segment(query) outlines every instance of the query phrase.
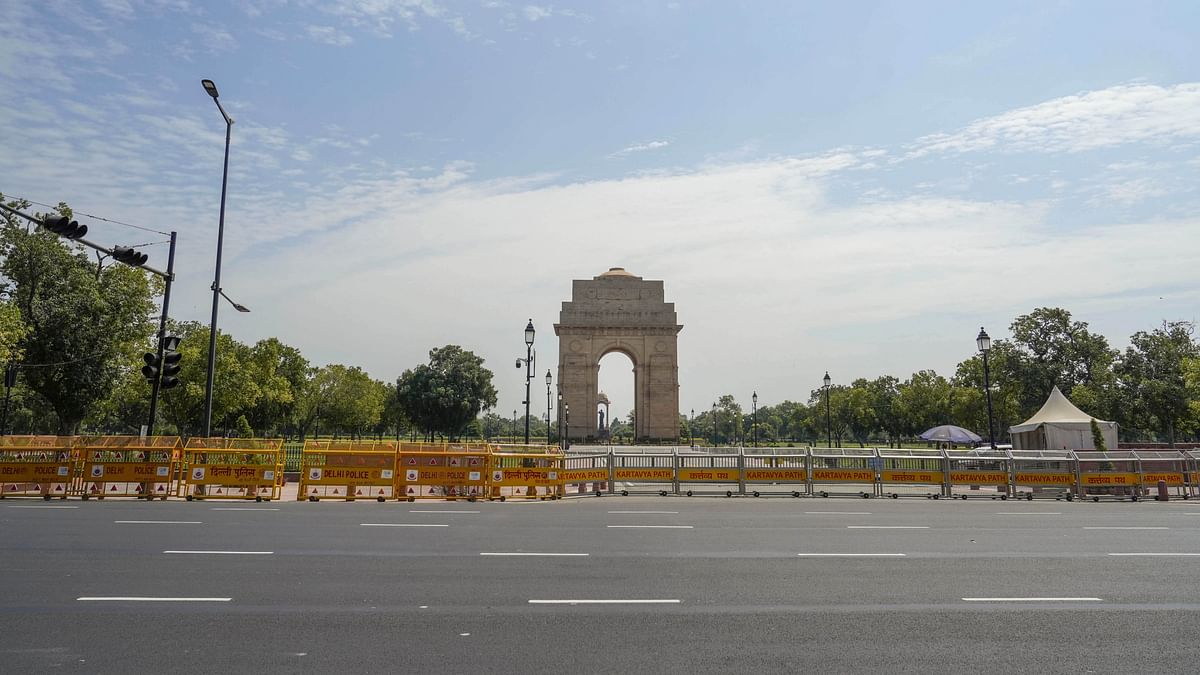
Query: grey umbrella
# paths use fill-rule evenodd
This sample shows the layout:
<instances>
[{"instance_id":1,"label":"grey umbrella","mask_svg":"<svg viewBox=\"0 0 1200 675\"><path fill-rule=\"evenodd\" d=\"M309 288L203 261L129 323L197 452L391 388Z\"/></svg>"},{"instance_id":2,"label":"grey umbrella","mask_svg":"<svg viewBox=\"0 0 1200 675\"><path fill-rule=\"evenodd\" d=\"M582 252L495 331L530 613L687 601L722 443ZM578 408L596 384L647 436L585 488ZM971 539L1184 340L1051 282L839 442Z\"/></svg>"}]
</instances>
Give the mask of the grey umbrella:
<instances>
[{"instance_id":1,"label":"grey umbrella","mask_svg":"<svg viewBox=\"0 0 1200 675\"><path fill-rule=\"evenodd\" d=\"M920 434L920 438L928 441L961 444L976 443L982 440L980 436L967 429L953 425L942 425L930 429Z\"/></svg>"}]
</instances>

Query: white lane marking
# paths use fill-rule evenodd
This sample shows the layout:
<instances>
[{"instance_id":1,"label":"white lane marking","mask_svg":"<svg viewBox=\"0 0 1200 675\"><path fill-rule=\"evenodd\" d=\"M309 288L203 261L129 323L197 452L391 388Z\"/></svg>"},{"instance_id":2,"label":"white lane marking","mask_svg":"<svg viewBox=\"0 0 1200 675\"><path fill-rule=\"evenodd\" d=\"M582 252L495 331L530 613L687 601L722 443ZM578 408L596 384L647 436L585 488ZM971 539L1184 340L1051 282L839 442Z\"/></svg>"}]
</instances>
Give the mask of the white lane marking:
<instances>
[{"instance_id":1,"label":"white lane marking","mask_svg":"<svg viewBox=\"0 0 1200 675\"><path fill-rule=\"evenodd\" d=\"M674 511L650 511L624 510L617 510L615 511L609 511L606 513L613 514L677 514L680 512Z\"/></svg>"},{"instance_id":2,"label":"white lane marking","mask_svg":"<svg viewBox=\"0 0 1200 675\"><path fill-rule=\"evenodd\" d=\"M530 599L528 604L568 604L572 605L585 604L678 604L682 601L678 599L563 599L559 600L541 599Z\"/></svg>"},{"instance_id":3,"label":"white lane marking","mask_svg":"<svg viewBox=\"0 0 1200 675\"><path fill-rule=\"evenodd\" d=\"M962 598L963 601L972 602L1099 602L1103 599L1096 597L991 597L969 598Z\"/></svg>"},{"instance_id":4,"label":"white lane marking","mask_svg":"<svg viewBox=\"0 0 1200 675\"><path fill-rule=\"evenodd\" d=\"M433 510L409 510L408 513L438 513L461 514L477 514L481 512L477 510L439 510L435 509Z\"/></svg>"},{"instance_id":5,"label":"white lane marking","mask_svg":"<svg viewBox=\"0 0 1200 675\"><path fill-rule=\"evenodd\" d=\"M448 527L447 524L414 524L406 523L360 523L360 526L369 527Z\"/></svg>"},{"instance_id":6,"label":"white lane marking","mask_svg":"<svg viewBox=\"0 0 1200 675\"><path fill-rule=\"evenodd\" d=\"M852 525L846 527L849 529L930 529L930 526L889 526L867 525Z\"/></svg>"},{"instance_id":7,"label":"white lane marking","mask_svg":"<svg viewBox=\"0 0 1200 675\"><path fill-rule=\"evenodd\" d=\"M1018 516L1033 515L1062 515L1062 512L997 512L996 515Z\"/></svg>"},{"instance_id":8,"label":"white lane marking","mask_svg":"<svg viewBox=\"0 0 1200 675\"><path fill-rule=\"evenodd\" d=\"M608 528L641 529L694 529L694 526L686 525L607 525Z\"/></svg>"},{"instance_id":9,"label":"white lane marking","mask_svg":"<svg viewBox=\"0 0 1200 675\"><path fill-rule=\"evenodd\" d=\"M816 512L805 511L805 515L872 515L872 512L859 512L837 511L814 511Z\"/></svg>"},{"instance_id":10,"label":"white lane marking","mask_svg":"<svg viewBox=\"0 0 1200 675\"><path fill-rule=\"evenodd\" d=\"M279 508L267 508L245 507L213 507L209 510L220 511L279 511Z\"/></svg>"},{"instance_id":11,"label":"white lane marking","mask_svg":"<svg viewBox=\"0 0 1200 675\"><path fill-rule=\"evenodd\" d=\"M273 555L274 551L230 551L208 550L164 550L163 554L194 554L217 555Z\"/></svg>"},{"instance_id":12,"label":"white lane marking","mask_svg":"<svg viewBox=\"0 0 1200 675\"><path fill-rule=\"evenodd\" d=\"M464 636L462 637L470 636L470 635L469 631L468 633L460 633L459 636Z\"/></svg>"},{"instance_id":13,"label":"white lane marking","mask_svg":"<svg viewBox=\"0 0 1200 675\"><path fill-rule=\"evenodd\" d=\"M1157 557L1168 557L1177 556L1181 557L1200 556L1200 553L1190 552L1179 553L1165 552L1121 552L1119 553L1109 553L1108 556L1134 556Z\"/></svg>"},{"instance_id":14,"label":"white lane marking","mask_svg":"<svg viewBox=\"0 0 1200 675\"><path fill-rule=\"evenodd\" d=\"M1165 530L1169 529L1168 527L1156 526L1086 526L1081 529L1090 530Z\"/></svg>"},{"instance_id":15,"label":"white lane marking","mask_svg":"<svg viewBox=\"0 0 1200 675\"><path fill-rule=\"evenodd\" d=\"M80 507L76 506L45 505L44 505L8 505L7 508L30 509L76 509Z\"/></svg>"},{"instance_id":16,"label":"white lane marking","mask_svg":"<svg viewBox=\"0 0 1200 675\"><path fill-rule=\"evenodd\" d=\"M589 556L589 553L562 553L540 552L481 552L480 556L541 556L552 557L556 556L561 557L580 557Z\"/></svg>"},{"instance_id":17,"label":"white lane marking","mask_svg":"<svg viewBox=\"0 0 1200 675\"><path fill-rule=\"evenodd\" d=\"M112 596L108 597L79 597L76 601L103 601L126 602L229 602L232 598L224 597L156 597L122 596Z\"/></svg>"},{"instance_id":18,"label":"white lane marking","mask_svg":"<svg viewBox=\"0 0 1200 675\"><path fill-rule=\"evenodd\" d=\"M798 553L797 555L801 557L906 557L905 553Z\"/></svg>"},{"instance_id":19,"label":"white lane marking","mask_svg":"<svg viewBox=\"0 0 1200 675\"><path fill-rule=\"evenodd\" d=\"M155 520L117 520L113 523L120 524L202 524L202 521L169 521L161 520L163 521Z\"/></svg>"}]
</instances>

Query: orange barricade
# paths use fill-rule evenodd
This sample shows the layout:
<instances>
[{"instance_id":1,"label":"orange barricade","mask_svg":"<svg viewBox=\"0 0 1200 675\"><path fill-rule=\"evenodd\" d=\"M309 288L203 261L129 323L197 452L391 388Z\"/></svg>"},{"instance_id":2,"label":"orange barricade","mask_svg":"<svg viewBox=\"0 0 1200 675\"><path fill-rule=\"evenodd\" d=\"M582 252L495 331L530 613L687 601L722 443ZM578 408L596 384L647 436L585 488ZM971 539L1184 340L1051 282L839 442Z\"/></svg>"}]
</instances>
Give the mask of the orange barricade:
<instances>
[{"instance_id":1,"label":"orange barricade","mask_svg":"<svg viewBox=\"0 0 1200 675\"><path fill-rule=\"evenodd\" d=\"M134 436L92 436L75 438L75 448L82 470L71 491L86 500L90 497L101 499L114 497L157 498L165 500L171 492L172 482L178 468L180 439L175 436L138 437Z\"/></svg>"},{"instance_id":2,"label":"orange barricade","mask_svg":"<svg viewBox=\"0 0 1200 675\"><path fill-rule=\"evenodd\" d=\"M351 502L357 499L375 499L381 502L395 497L396 444L391 442L359 441L310 441L305 442L302 456L300 485L296 495L298 500L318 501L327 498L344 499Z\"/></svg>"},{"instance_id":3,"label":"orange barricade","mask_svg":"<svg viewBox=\"0 0 1200 675\"><path fill-rule=\"evenodd\" d=\"M564 481L563 467L564 457L557 447L551 446L494 446L489 469L490 498L504 500L508 495L505 491L511 491L511 496L532 499L557 499L562 497Z\"/></svg>"},{"instance_id":4,"label":"orange barricade","mask_svg":"<svg viewBox=\"0 0 1200 675\"><path fill-rule=\"evenodd\" d=\"M44 436L1 436L0 441L0 499L11 497L41 497L47 500L56 497L64 500L71 489L75 476L76 463L72 437Z\"/></svg>"},{"instance_id":5,"label":"orange barricade","mask_svg":"<svg viewBox=\"0 0 1200 675\"><path fill-rule=\"evenodd\" d=\"M399 498L411 501L418 499L452 499L464 498L470 501L487 496L488 449L484 444L449 444L401 443L397 462L395 492Z\"/></svg>"},{"instance_id":6,"label":"orange barricade","mask_svg":"<svg viewBox=\"0 0 1200 675\"><path fill-rule=\"evenodd\" d=\"M181 492L189 502L194 499L252 499L259 501L278 499L282 491L284 460L283 441L279 439L193 438L187 442L184 451Z\"/></svg>"}]
</instances>

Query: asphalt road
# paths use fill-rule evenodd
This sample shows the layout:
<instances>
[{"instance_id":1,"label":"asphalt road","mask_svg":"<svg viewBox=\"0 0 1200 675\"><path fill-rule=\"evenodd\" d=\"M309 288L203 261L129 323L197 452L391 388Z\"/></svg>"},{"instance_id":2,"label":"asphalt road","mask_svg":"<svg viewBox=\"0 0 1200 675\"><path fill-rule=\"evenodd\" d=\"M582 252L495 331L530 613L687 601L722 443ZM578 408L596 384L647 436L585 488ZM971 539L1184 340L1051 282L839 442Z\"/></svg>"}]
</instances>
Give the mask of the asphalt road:
<instances>
[{"instance_id":1,"label":"asphalt road","mask_svg":"<svg viewBox=\"0 0 1200 675\"><path fill-rule=\"evenodd\" d=\"M900 500L604 497L548 502L295 503L0 501L0 672L142 673L373 672L863 672L1158 672L1200 672L1200 502L1100 503Z\"/></svg>"}]
</instances>

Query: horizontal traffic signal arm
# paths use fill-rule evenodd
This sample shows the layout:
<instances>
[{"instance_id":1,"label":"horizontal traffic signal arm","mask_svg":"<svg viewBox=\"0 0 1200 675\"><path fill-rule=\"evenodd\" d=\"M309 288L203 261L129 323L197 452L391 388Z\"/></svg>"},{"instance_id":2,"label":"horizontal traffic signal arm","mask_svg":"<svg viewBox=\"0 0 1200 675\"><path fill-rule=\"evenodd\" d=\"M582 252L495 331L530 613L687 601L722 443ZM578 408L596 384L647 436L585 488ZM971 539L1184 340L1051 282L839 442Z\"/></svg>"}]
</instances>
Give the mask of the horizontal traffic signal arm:
<instances>
[{"instance_id":1,"label":"horizontal traffic signal arm","mask_svg":"<svg viewBox=\"0 0 1200 675\"><path fill-rule=\"evenodd\" d=\"M171 279L167 273L145 264L149 257L141 253L129 247L117 246L110 249L94 243L82 237L87 231L87 227L61 216L48 216L44 221L0 203L0 208L44 228L53 233L108 255L120 262L144 269L164 279Z\"/></svg>"}]
</instances>

